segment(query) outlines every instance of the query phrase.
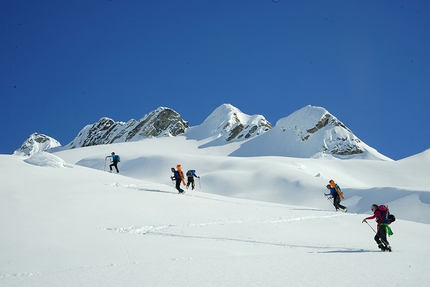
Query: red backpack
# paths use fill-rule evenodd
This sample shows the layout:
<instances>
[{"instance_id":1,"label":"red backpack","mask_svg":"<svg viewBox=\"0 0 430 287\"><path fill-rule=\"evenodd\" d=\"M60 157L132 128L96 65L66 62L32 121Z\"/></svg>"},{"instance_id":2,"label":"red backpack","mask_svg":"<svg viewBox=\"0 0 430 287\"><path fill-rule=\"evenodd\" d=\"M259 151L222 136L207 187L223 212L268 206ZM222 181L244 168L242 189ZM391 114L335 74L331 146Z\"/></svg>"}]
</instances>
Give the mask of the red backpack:
<instances>
[{"instance_id":1,"label":"red backpack","mask_svg":"<svg viewBox=\"0 0 430 287\"><path fill-rule=\"evenodd\" d=\"M396 220L395 216L394 215L390 213L388 206L384 205L379 205L379 207L378 208L381 213L383 219L385 224L390 224Z\"/></svg>"}]
</instances>

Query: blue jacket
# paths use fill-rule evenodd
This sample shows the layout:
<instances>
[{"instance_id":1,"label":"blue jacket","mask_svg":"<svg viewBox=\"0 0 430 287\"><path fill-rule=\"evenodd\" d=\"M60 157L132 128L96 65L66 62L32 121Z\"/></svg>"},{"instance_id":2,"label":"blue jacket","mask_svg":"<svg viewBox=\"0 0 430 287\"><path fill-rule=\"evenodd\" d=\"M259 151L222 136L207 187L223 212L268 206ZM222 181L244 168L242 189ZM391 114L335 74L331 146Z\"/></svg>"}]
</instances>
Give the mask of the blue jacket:
<instances>
[{"instance_id":1,"label":"blue jacket","mask_svg":"<svg viewBox=\"0 0 430 287\"><path fill-rule=\"evenodd\" d=\"M176 169L174 172L173 179L176 180L180 180L181 178L179 173Z\"/></svg>"},{"instance_id":2,"label":"blue jacket","mask_svg":"<svg viewBox=\"0 0 430 287\"><path fill-rule=\"evenodd\" d=\"M338 196L338 194L335 188L331 187L330 190L330 195L333 197Z\"/></svg>"},{"instance_id":3,"label":"blue jacket","mask_svg":"<svg viewBox=\"0 0 430 287\"><path fill-rule=\"evenodd\" d=\"M114 163L118 163L119 162L118 159L119 156L115 154L113 155L108 156L106 157L111 157L113 162Z\"/></svg>"}]
</instances>

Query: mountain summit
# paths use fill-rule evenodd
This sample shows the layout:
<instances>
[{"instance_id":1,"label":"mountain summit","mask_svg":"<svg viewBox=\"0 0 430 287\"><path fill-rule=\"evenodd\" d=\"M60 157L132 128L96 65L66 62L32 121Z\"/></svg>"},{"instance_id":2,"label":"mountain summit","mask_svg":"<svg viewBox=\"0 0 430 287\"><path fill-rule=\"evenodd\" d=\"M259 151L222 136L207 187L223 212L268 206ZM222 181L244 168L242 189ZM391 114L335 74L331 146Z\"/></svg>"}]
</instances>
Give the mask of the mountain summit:
<instances>
[{"instance_id":1,"label":"mountain summit","mask_svg":"<svg viewBox=\"0 0 430 287\"><path fill-rule=\"evenodd\" d=\"M30 156L38 152L48 150L52 148L59 147L61 146L60 142L59 142L53 138L46 135L35 132L35 133L31 134L23 143L19 149L15 150L14 154L17 155L21 155Z\"/></svg>"},{"instance_id":2,"label":"mountain summit","mask_svg":"<svg viewBox=\"0 0 430 287\"><path fill-rule=\"evenodd\" d=\"M290 157L313 158L332 156L340 158L357 158L368 159L391 160L387 157L379 153L356 137L350 129L325 109L321 107L317 107L308 105L285 118L279 120L274 128L252 141L246 142L237 150L230 155L236 156L285 156Z\"/></svg>"},{"instance_id":3,"label":"mountain summit","mask_svg":"<svg viewBox=\"0 0 430 287\"><path fill-rule=\"evenodd\" d=\"M216 109L207 117L203 123L198 126L190 128L184 135L190 139L200 140L210 138L215 140L216 138L218 144L225 144L229 142L248 139L258 136L266 132L272 128L272 124L266 120L264 116L260 115L253 115L251 116L243 113L237 108L229 104L223 104Z\"/></svg>"}]
</instances>

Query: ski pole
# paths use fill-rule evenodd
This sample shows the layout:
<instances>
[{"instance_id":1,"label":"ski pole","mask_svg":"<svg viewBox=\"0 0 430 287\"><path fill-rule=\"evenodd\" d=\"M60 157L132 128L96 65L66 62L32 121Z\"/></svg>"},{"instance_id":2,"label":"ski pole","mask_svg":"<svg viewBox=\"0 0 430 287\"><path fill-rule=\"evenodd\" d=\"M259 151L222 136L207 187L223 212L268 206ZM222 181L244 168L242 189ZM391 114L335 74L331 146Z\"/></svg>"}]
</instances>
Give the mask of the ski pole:
<instances>
[{"instance_id":1,"label":"ski pole","mask_svg":"<svg viewBox=\"0 0 430 287\"><path fill-rule=\"evenodd\" d=\"M324 196L327 196L327 200L329 200L333 206L334 204L332 197L326 195ZM336 210L337 212L337 209Z\"/></svg>"},{"instance_id":2,"label":"ski pole","mask_svg":"<svg viewBox=\"0 0 430 287\"><path fill-rule=\"evenodd\" d=\"M106 159L108 158L105 158L104 167L104 171L106 171Z\"/></svg>"},{"instance_id":3,"label":"ski pole","mask_svg":"<svg viewBox=\"0 0 430 287\"><path fill-rule=\"evenodd\" d=\"M198 177L199 181L199 186L201 191L201 186L200 177Z\"/></svg>"},{"instance_id":4,"label":"ski pole","mask_svg":"<svg viewBox=\"0 0 430 287\"><path fill-rule=\"evenodd\" d=\"M175 190L175 184L172 178L171 179L172 185L173 187L174 192Z\"/></svg>"},{"instance_id":5,"label":"ski pole","mask_svg":"<svg viewBox=\"0 0 430 287\"><path fill-rule=\"evenodd\" d=\"M326 196L327 196L327 200L331 200L329 201L333 204L332 198L328 196L324 194Z\"/></svg>"},{"instance_id":6,"label":"ski pole","mask_svg":"<svg viewBox=\"0 0 430 287\"><path fill-rule=\"evenodd\" d=\"M386 241L381 238L381 237L377 232L367 221L366 219L365 221L370 228L374 231L376 235L380 238L381 242L385 244L385 246L388 246L389 245ZM385 229L385 226L384 227Z\"/></svg>"},{"instance_id":7,"label":"ski pole","mask_svg":"<svg viewBox=\"0 0 430 287\"><path fill-rule=\"evenodd\" d=\"M376 230L366 221L368 220L365 221L370 228L376 233L374 234L377 234Z\"/></svg>"}]
</instances>

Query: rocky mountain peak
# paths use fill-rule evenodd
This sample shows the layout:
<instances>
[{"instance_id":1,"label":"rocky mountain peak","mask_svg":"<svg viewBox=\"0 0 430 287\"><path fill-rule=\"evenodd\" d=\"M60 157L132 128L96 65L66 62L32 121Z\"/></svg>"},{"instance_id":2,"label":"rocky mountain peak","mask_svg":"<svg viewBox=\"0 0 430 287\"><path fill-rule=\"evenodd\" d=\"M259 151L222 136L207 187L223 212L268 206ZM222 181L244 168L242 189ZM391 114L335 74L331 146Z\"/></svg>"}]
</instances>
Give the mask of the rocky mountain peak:
<instances>
[{"instance_id":1,"label":"rocky mountain peak","mask_svg":"<svg viewBox=\"0 0 430 287\"><path fill-rule=\"evenodd\" d=\"M205 120L202 124L189 130L185 135L188 137L196 139L212 138L217 139L218 142L222 144L221 139L223 139L225 143L235 140L243 140L263 134L272 128L272 124L265 119L263 115L253 115L251 116L243 113L237 108L229 104L223 104L213 111Z\"/></svg>"},{"instance_id":2,"label":"rocky mountain peak","mask_svg":"<svg viewBox=\"0 0 430 287\"><path fill-rule=\"evenodd\" d=\"M48 150L48 149L61 146L61 145L58 141L53 138L46 135L35 132L35 133L31 134L23 143L20 148L15 151L14 154L17 155L23 155L30 156L38 152Z\"/></svg>"},{"instance_id":3,"label":"rocky mountain peak","mask_svg":"<svg viewBox=\"0 0 430 287\"><path fill-rule=\"evenodd\" d=\"M104 117L94 124L88 125L82 129L74 140L68 144L68 148L74 148L97 145L133 141L148 137L176 136L185 132L188 128L188 123L175 111L169 108L163 107L159 107L159 108L142 117L140 120L131 119L127 123L121 122L116 122L109 118Z\"/></svg>"}]
</instances>

